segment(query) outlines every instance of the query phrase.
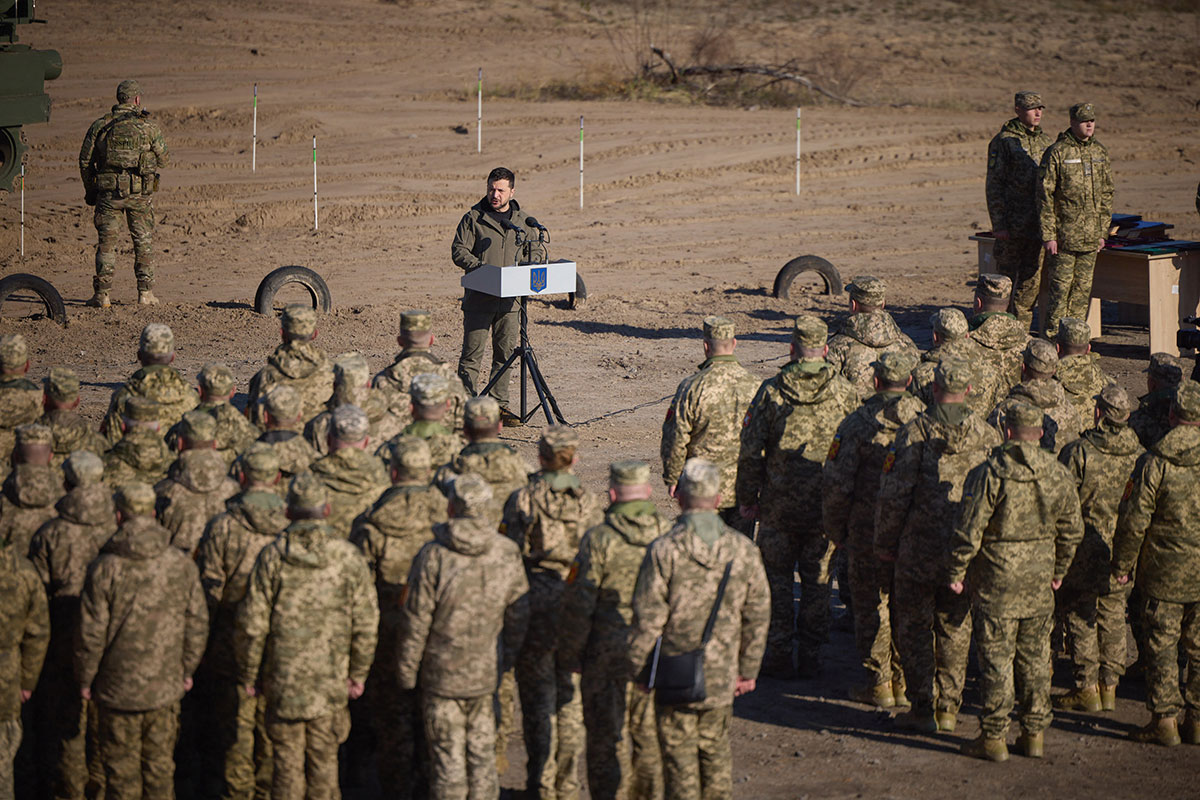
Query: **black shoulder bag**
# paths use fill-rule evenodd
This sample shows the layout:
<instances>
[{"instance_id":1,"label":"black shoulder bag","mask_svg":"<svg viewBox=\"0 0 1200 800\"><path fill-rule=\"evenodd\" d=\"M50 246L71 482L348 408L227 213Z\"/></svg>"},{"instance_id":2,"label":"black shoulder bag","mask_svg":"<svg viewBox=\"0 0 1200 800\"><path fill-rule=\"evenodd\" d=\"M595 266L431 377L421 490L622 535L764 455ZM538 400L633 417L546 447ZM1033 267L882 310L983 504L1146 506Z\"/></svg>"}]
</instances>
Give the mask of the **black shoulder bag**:
<instances>
[{"instance_id":1,"label":"black shoulder bag","mask_svg":"<svg viewBox=\"0 0 1200 800\"><path fill-rule=\"evenodd\" d=\"M671 656L661 655L662 638L657 640L647 668L649 673L647 684L655 693L655 703L663 705L680 705L706 700L704 661L705 647L711 638L719 609L731 572L733 561L727 564L719 585L714 603L706 624L699 647L687 653Z\"/></svg>"}]
</instances>

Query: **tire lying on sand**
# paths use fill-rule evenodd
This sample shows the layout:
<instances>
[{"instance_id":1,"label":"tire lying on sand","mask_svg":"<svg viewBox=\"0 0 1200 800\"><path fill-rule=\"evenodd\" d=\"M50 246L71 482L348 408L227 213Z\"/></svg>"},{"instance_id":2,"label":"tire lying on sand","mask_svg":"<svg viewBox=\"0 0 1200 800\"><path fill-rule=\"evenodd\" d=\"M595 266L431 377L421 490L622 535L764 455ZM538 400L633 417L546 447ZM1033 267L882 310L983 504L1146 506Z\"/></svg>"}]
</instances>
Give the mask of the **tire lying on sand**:
<instances>
[{"instance_id":1,"label":"tire lying on sand","mask_svg":"<svg viewBox=\"0 0 1200 800\"><path fill-rule=\"evenodd\" d=\"M576 291L568 294L568 308L572 310L580 308L587 301L587 288L581 276L576 272Z\"/></svg>"},{"instance_id":2,"label":"tire lying on sand","mask_svg":"<svg viewBox=\"0 0 1200 800\"><path fill-rule=\"evenodd\" d=\"M790 287L797 276L806 272L816 272L823 279L826 295L841 295L845 286L838 270L829 261L814 255L803 255L789 261L781 268L775 279L772 292L775 298L790 299Z\"/></svg>"},{"instance_id":3,"label":"tire lying on sand","mask_svg":"<svg viewBox=\"0 0 1200 800\"><path fill-rule=\"evenodd\" d=\"M60 294L49 282L35 275L24 273L16 273L0 279L0 305L13 294L24 291L32 292L41 300L45 307L47 316L62 326L67 326L67 321L65 307Z\"/></svg>"},{"instance_id":4,"label":"tire lying on sand","mask_svg":"<svg viewBox=\"0 0 1200 800\"><path fill-rule=\"evenodd\" d=\"M331 308L331 294L325 281L317 272L302 266L290 265L275 269L264 278L257 289L254 305L256 313L268 315L273 313L274 298L277 292L286 285L294 283L303 286L309 293L313 307L322 312L329 312Z\"/></svg>"}]
</instances>

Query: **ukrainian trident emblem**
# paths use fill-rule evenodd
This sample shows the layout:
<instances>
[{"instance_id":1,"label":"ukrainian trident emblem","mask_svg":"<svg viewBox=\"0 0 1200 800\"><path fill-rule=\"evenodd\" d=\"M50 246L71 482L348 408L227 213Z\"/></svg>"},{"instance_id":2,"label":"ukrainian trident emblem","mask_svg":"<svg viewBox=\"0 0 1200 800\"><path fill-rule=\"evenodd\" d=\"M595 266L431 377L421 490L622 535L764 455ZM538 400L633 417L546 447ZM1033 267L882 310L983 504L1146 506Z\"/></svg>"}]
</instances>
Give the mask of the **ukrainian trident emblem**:
<instances>
[{"instance_id":1,"label":"ukrainian trident emblem","mask_svg":"<svg viewBox=\"0 0 1200 800\"><path fill-rule=\"evenodd\" d=\"M530 288L532 292L537 293L545 290L547 286L547 270L544 266L530 269Z\"/></svg>"}]
</instances>

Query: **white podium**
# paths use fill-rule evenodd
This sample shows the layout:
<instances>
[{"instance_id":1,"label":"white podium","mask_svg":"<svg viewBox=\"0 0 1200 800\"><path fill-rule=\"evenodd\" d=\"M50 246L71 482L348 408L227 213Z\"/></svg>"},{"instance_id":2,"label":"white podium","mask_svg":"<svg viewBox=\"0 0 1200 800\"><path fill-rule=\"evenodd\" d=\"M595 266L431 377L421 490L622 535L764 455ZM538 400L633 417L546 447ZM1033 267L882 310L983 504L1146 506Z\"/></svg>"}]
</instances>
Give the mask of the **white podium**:
<instances>
[{"instance_id":1,"label":"white podium","mask_svg":"<svg viewBox=\"0 0 1200 800\"><path fill-rule=\"evenodd\" d=\"M461 279L461 285L466 288L496 297L517 297L572 293L576 288L576 262L560 260L543 264L526 264L500 267L491 265L484 265L464 275Z\"/></svg>"}]
</instances>

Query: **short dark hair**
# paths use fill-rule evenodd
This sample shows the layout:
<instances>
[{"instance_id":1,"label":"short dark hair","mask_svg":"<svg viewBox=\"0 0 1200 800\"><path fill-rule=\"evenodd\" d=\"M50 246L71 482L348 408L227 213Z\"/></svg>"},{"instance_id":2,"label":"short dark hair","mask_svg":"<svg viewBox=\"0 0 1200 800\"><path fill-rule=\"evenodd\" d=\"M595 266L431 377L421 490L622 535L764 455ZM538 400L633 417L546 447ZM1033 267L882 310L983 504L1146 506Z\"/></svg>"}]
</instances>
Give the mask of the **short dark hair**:
<instances>
[{"instance_id":1,"label":"short dark hair","mask_svg":"<svg viewBox=\"0 0 1200 800\"><path fill-rule=\"evenodd\" d=\"M491 185L500 180L507 180L511 187L515 186L515 176L513 172L507 168L503 167L496 167L489 172L486 184Z\"/></svg>"}]
</instances>

